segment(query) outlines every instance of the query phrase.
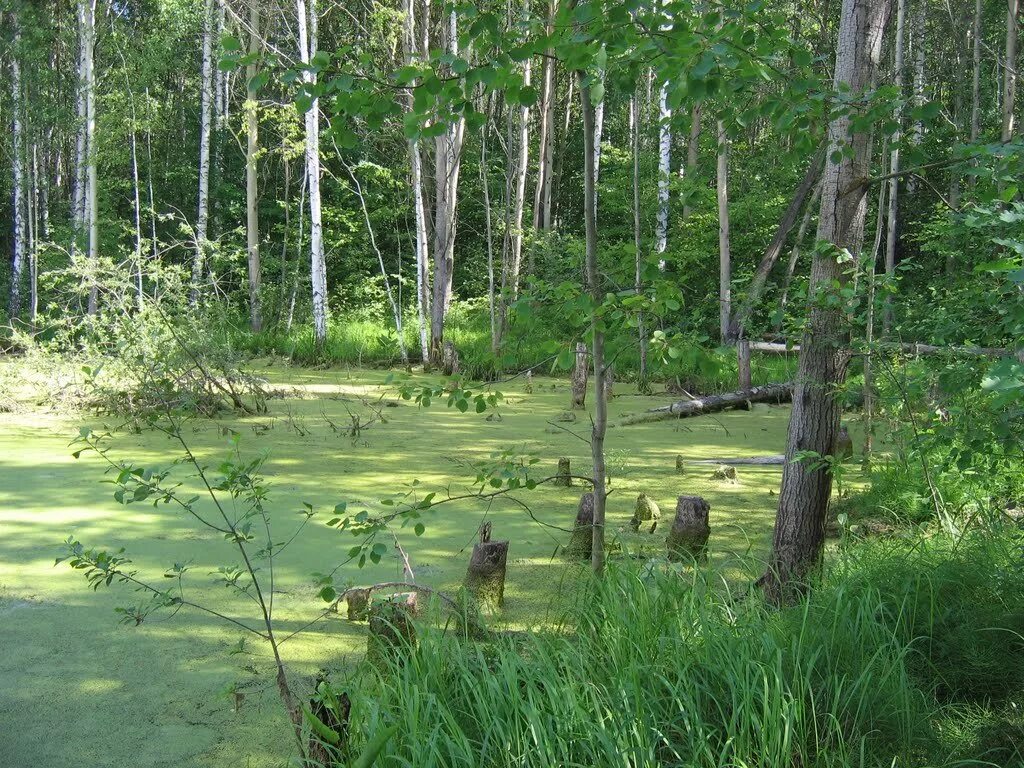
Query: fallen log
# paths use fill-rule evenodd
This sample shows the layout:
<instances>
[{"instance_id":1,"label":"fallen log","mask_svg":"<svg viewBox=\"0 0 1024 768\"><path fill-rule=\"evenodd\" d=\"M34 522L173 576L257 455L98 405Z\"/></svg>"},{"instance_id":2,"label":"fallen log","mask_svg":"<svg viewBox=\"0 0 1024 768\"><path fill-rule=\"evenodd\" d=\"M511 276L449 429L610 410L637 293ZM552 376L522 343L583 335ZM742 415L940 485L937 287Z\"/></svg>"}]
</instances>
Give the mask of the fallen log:
<instances>
[{"instance_id":1,"label":"fallen log","mask_svg":"<svg viewBox=\"0 0 1024 768\"><path fill-rule=\"evenodd\" d=\"M1023 351L1000 347L965 346L947 345L938 345L915 343L882 342L877 345L880 349L888 351L896 351L915 356L921 356L941 354L957 355L969 357L1000 357L1021 356ZM764 353L779 354L799 354L801 349L800 344L788 345L784 343L751 341L749 345L750 350Z\"/></svg>"},{"instance_id":2,"label":"fallen log","mask_svg":"<svg viewBox=\"0 0 1024 768\"><path fill-rule=\"evenodd\" d=\"M680 401L622 419L612 426L623 426L674 418L684 418L739 408L748 408L751 403L783 403L791 401L793 392L793 382L764 385L717 395Z\"/></svg>"}]
</instances>

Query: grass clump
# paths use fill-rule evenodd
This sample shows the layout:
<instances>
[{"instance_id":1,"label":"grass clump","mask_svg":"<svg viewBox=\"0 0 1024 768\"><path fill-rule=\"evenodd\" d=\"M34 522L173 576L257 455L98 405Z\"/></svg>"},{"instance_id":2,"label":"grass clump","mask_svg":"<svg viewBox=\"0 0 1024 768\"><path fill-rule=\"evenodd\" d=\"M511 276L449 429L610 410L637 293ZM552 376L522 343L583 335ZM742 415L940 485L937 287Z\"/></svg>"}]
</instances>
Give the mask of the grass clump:
<instances>
[{"instance_id":1,"label":"grass clump","mask_svg":"<svg viewBox=\"0 0 1024 768\"><path fill-rule=\"evenodd\" d=\"M1024 617L1024 576L1007 569L1015 557L1012 537L978 537L956 546L942 542L868 544L839 560L807 602L779 611L769 610L753 594L738 600L713 583L709 573L613 568L601 583L586 583L565 625L556 631L476 643L429 631L412 658L377 677L353 710L356 743L393 723L400 727L385 750L393 764L421 766L738 766L742 767L944 765L1010 765L1022 759L1020 718L1014 714L1024 686L1020 658Z\"/></svg>"}]
</instances>

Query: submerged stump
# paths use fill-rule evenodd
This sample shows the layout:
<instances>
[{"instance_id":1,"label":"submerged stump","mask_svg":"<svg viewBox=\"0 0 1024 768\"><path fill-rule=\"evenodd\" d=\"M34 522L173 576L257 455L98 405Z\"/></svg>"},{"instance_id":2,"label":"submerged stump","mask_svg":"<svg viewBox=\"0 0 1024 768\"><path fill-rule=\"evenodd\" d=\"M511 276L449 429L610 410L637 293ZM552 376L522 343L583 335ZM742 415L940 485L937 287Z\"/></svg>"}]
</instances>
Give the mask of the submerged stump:
<instances>
[{"instance_id":1,"label":"submerged stump","mask_svg":"<svg viewBox=\"0 0 1024 768\"><path fill-rule=\"evenodd\" d=\"M666 542L669 560L675 562L693 559L705 559L707 551L707 544L710 532L709 519L710 506L702 497L682 495L678 497L675 517Z\"/></svg>"},{"instance_id":2,"label":"submerged stump","mask_svg":"<svg viewBox=\"0 0 1024 768\"><path fill-rule=\"evenodd\" d=\"M642 524L653 522L659 519L661 514L660 509L656 502L651 499L644 493L640 493L637 498L635 506L634 514L630 522L630 526L634 531L638 531Z\"/></svg>"},{"instance_id":3,"label":"submerged stump","mask_svg":"<svg viewBox=\"0 0 1024 768\"><path fill-rule=\"evenodd\" d=\"M594 494L589 492L582 495L580 499L574 527L569 543L565 551L569 557L588 560L592 557L594 517Z\"/></svg>"},{"instance_id":4,"label":"submerged stump","mask_svg":"<svg viewBox=\"0 0 1024 768\"><path fill-rule=\"evenodd\" d=\"M405 595L373 603L370 610L369 625L369 632L367 640L367 657L373 665L385 665L408 655L417 646L417 634L413 618L415 600L412 606Z\"/></svg>"},{"instance_id":5,"label":"submerged stump","mask_svg":"<svg viewBox=\"0 0 1024 768\"><path fill-rule=\"evenodd\" d=\"M558 468L554 485L561 487L572 487L572 482L570 460L568 457L561 457L558 461Z\"/></svg>"},{"instance_id":6,"label":"submerged stump","mask_svg":"<svg viewBox=\"0 0 1024 768\"><path fill-rule=\"evenodd\" d=\"M480 601L493 603L498 606L503 605L503 597L509 541L490 541L490 523L481 532L481 541L474 545L464 582L467 591Z\"/></svg>"}]
</instances>

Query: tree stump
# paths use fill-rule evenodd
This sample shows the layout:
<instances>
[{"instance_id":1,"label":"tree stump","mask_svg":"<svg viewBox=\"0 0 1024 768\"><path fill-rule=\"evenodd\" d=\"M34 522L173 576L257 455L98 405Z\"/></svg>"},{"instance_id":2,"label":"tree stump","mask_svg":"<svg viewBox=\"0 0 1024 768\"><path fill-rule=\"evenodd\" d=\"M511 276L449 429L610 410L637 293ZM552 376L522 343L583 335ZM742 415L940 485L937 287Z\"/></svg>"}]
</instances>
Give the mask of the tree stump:
<instances>
[{"instance_id":1,"label":"tree stump","mask_svg":"<svg viewBox=\"0 0 1024 768\"><path fill-rule=\"evenodd\" d=\"M581 495L574 527L570 541L565 551L569 557L588 560L592 557L593 539L594 503L593 493L587 493Z\"/></svg>"},{"instance_id":2,"label":"tree stump","mask_svg":"<svg viewBox=\"0 0 1024 768\"><path fill-rule=\"evenodd\" d=\"M459 372L459 357L453 342L449 341L444 341L442 349L442 371L445 376L452 376Z\"/></svg>"},{"instance_id":3,"label":"tree stump","mask_svg":"<svg viewBox=\"0 0 1024 768\"><path fill-rule=\"evenodd\" d=\"M700 496L678 496L676 511L672 527L667 538L668 560L675 562L691 559L702 559L706 557L708 539L710 534L709 519L710 505Z\"/></svg>"},{"instance_id":4,"label":"tree stump","mask_svg":"<svg viewBox=\"0 0 1024 768\"><path fill-rule=\"evenodd\" d=\"M489 522L481 526L480 542L474 545L464 582L467 591L479 600L492 603L500 607L503 603L503 597L509 541L490 541L491 524Z\"/></svg>"},{"instance_id":5,"label":"tree stump","mask_svg":"<svg viewBox=\"0 0 1024 768\"><path fill-rule=\"evenodd\" d=\"M604 383L604 388L606 401L611 401L614 396L614 371L613 366L609 365L605 370Z\"/></svg>"},{"instance_id":6,"label":"tree stump","mask_svg":"<svg viewBox=\"0 0 1024 768\"><path fill-rule=\"evenodd\" d=\"M589 371L589 363L586 344L579 341L576 346L576 358L571 380L571 409L585 409L585 403Z\"/></svg>"},{"instance_id":7,"label":"tree stump","mask_svg":"<svg viewBox=\"0 0 1024 768\"><path fill-rule=\"evenodd\" d=\"M347 616L350 621L366 621L369 615L370 589L350 589L346 591L347 612Z\"/></svg>"},{"instance_id":8,"label":"tree stump","mask_svg":"<svg viewBox=\"0 0 1024 768\"><path fill-rule=\"evenodd\" d=\"M524 393L529 394L533 394L533 381L532 370L528 370L525 375Z\"/></svg>"},{"instance_id":9,"label":"tree stump","mask_svg":"<svg viewBox=\"0 0 1024 768\"><path fill-rule=\"evenodd\" d=\"M684 459L682 455L677 455L675 464L676 474L685 474L685 464Z\"/></svg>"},{"instance_id":10,"label":"tree stump","mask_svg":"<svg viewBox=\"0 0 1024 768\"><path fill-rule=\"evenodd\" d=\"M854 451L853 446L853 442L846 425L841 425L839 432L836 439L835 457L842 461L851 459Z\"/></svg>"},{"instance_id":11,"label":"tree stump","mask_svg":"<svg viewBox=\"0 0 1024 768\"><path fill-rule=\"evenodd\" d=\"M401 598L385 600L373 603L370 610L369 631L367 642L367 659L376 666L381 666L398 660L416 648L417 642L417 635L412 612L407 600Z\"/></svg>"},{"instance_id":12,"label":"tree stump","mask_svg":"<svg viewBox=\"0 0 1024 768\"><path fill-rule=\"evenodd\" d=\"M561 487L572 487L572 482L570 460L567 456L558 459L558 468L554 485Z\"/></svg>"},{"instance_id":13,"label":"tree stump","mask_svg":"<svg viewBox=\"0 0 1024 768\"><path fill-rule=\"evenodd\" d=\"M741 339L737 341L738 383L737 389L742 390L749 390L752 386L751 361L750 341L745 339ZM749 406L746 410L750 410Z\"/></svg>"},{"instance_id":14,"label":"tree stump","mask_svg":"<svg viewBox=\"0 0 1024 768\"><path fill-rule=\"evenodd\" d=\"M713 470L712 475L712 479L721 480L734 484L738 483L738 476L735 467L726 465L722 465Z\"/></svg>"},{"instance_id":15,"label":"tree stump","mask_svg":"<svg viewBox=\"0 0 1024 768\"><path fill-rule=\"evenodd\" d=\"M644 493L640 493L637 498L633 517L630 523L631 530L638 531L642 523L653 522L660 518L661 513L658 505Z\"/></svg>"}]
</instances>

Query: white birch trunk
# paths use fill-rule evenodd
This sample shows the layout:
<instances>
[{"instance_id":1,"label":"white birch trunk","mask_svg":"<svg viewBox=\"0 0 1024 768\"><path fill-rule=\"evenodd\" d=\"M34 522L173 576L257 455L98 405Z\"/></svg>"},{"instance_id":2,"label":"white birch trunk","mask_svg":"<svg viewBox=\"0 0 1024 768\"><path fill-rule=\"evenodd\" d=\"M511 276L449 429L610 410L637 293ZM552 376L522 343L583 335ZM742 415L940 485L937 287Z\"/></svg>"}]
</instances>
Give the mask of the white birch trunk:
<instances>
[{"instance_id":1,"label":"white birch trunk","mask_svg":"<svg viewBox=\"0 0 1024 768\"><path fill-rule=\"evenodd\" d=\"M1014 131L1015 115L1015 106L1017 83L1017 51L1018 23L1020 0L1007 0L1007 25L1003 73L1001 141L1006 142L1011 139Z\"/></svg>"},{"instance_id":2,"label":"white birch trunk","mask_svg":"<svg viewBox=\"0 0 1024 768\"><path fill-rule=\"evenodd\" d=\"M200 141L199 152L197 221L195 231L195 250L193 259L189 302L194 305L198 301L201 281L203 277L207 240L209 216L209 203L211 128L214 95L213 90L213 66L214 0L204 0L204 11L202 45Z\"/></svg>"},{"instance_id":3,"label":"white birch trunk","mask_svg":"<svg viewBox=\"0 0 1024 768\"><path fill-rule=\"evenodd\" d=\"M671 166L671 148L672 136L671 129L672 111L668 105L668 82L662 82L659 93L659 162L657 198L658 203L655 236L655 251L659 256L659 269L664 271L666 264L663 255L666 249L669 217L669 201Z\"/></svg>"},{"instance_id":4,"label":"white birch trunk","mask_svg":"<svg viewBox=\"0 0 1024 768\"><path fill-rule=\"evenodd\" d=\"M554 61L553 50L549 49L543 63L539 119L538 166L536 190L534 200L533 225L535 230L545 230L551 228L551 205L552 171L554 136ZM545 29L550 34L552 30L552 20L555 13L554 3L549 1L548 8L549 19Z\"/></svg>"},{"instance_id":5,"label":"white birch trunk","mask_svg":"<svg viewBox=\"0 0 1024 768\"><path fill-rule=\"evenodd\" d=\"M85 205L88 234L88 252L89 262L93 268L97 268L99 245L98 212L98 182L96 140L96 100L95 96L96 84L94 53L96 32L95 27L96 0L91 0L86 6L86 22L87 42L86 75L85 87L86 91L86 174L87 184ZM98 311L98 287L93 279L89 292L88 311L91 316Z\"/></svg>"},{"instance_id":6,"label":"white birch trunk","mask_svg":"<svg viewBox=\"0 0 1024 768\"><path fill-rule=\"evenodd\" d=\"M24 128L22 116L22 85L20 61L21 34L20 21L17 12L12 12L11 16L14 27L14 47L10 52L11 70L11 86L13 121L12 131L13 155L11 159L13 180L13 204L12 265L9 305L11 320L15 319L20 313L22 297L22 281L26 251L26 219L24 165Z\"/></svg>"},{"instance_id":7,"label":"white birch trunk","mask_svg":"<svg viewBox=\"0 0 1024 768\"><path fill-rule=\"evenodd\" d=\"M315 344L318 351L322 351L327 338L328 324L327 316L328 304L325 257L323 240L320 180L321 175L319 141L319 108L318 99L314 98L304 116L305 130L305 162L309 203L312 300ZM318 29L317 0L305 0L296 0L300 61L308 66L316 52ZM312 89L316 84L316 73L304 68L302 78L304 83Z\"/></svg>"},{"instance_id":8,"label":"white birch trunk","mask_svg":"<svg viewBox=\"0 0 1024 768\"><path fill-rule=\"evenodd\" d=\"M76 146L72 211L73 234L71 247L72 253L77 252L84 229L85 218L87 133L86 81L87 77L87 58L89 49L87 24L88 20L87 8L90 0L77 0L77 9L79 54L76 87L76 105L77 119Z\"/></svg>"},{"instance_id":9,"label":"white birch trunk","mask_svg":"<svg viewBox=\"0 0 1024 768\"><path fill-rule=\"evenodd\" d=\"M257 64L254 62L246 66L247 95L245 114L247 140L246 149L246 217L248 280L251 330L258 333L262 328L262 317L260 303L260 238L258 214L258 181L257 154L259 146L258 125L259 120L257 94L252 85L257 72ZM249 22L250 28L249 55L255 58L260 52L259 32L260 26L259 0L249 0Z\"/></svg>"}]
</instances>

